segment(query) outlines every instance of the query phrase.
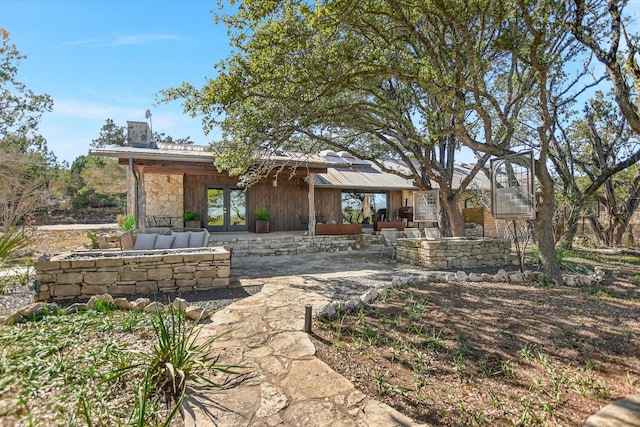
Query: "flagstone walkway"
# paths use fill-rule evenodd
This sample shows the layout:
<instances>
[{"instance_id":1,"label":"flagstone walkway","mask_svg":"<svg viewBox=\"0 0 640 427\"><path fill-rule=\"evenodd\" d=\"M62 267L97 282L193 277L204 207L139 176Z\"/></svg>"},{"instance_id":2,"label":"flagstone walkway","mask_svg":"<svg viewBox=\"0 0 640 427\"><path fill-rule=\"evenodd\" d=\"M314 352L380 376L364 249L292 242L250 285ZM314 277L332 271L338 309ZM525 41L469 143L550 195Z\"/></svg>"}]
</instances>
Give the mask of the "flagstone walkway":
<instances>
[{"instance_id":1,"label":"flagstone walkway","mask_svg":"<svg viewBox=\"0 0 640 427\"><path fill-rule=\"evenodd\" d=\"M348 293L346 279L361 279L352 281L374 285L392 280L388 272L383 272L384 266L380 264L378 271L370 265L361 265L358 269L341 272L330 271L330 266L317 271L324 273L266 278L242 278L243 286L263 284L262 291L233 304L212 315L212 322L204 326L200 337L204 338L227 333L214 343L213 351L222 355L218 363L246 366L247 376L239 383L225 389L215 390L194 390L184 407L185 426L268 426L285 425L310 427L315 426L415 426L420 425L387 405L370 398L355 389L354 385L314 356L315 348L309 336L304 331L305 305L311 304L314 312L323 309L336 297L336 282L342 282L340 293ZM407 265L407 275L415 269ZM274 270L278 265L269 265Z\"/></svg>"}]
</instances>

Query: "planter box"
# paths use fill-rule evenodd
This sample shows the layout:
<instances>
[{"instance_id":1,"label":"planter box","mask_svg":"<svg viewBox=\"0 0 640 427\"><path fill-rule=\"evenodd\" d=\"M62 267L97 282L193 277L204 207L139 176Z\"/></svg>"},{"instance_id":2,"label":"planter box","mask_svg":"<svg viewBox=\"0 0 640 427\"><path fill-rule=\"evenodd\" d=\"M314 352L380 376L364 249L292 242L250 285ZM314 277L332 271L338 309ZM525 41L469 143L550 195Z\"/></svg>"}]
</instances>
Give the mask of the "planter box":
<instances>
[{"instance_id":1,"label":"planter box","mask_svg":"<svg viewBox=\"0 0 640 427\"><path fill-rule=\"evenodd\" d=\"M255 233L268 233L269 231L269 221L267 220L255 220Z\"/></svg>"},{"instance_id":2,"label":"planter box","mask_svg":"<svg viewBox=\"0 0 640 427\"><path fill-rule=\"evenodd\" d=\"M316 235L339 235L362 234L362 224L316 224L315 229Z\"/></svg>"},{"instance_id":3,"label":"planter box","mask_svg":"<svg viewBox=\"0 0 640 427\"><path fill-rule=\"evenodd\" d=\"M190 221L184 221L184 227L188 229L197 229L201 228L201 224L200 220L194 220Z\"/></svg>"},{"instance_id":4,"label":"planter box","mask_svg":"<svg viewBox=\"0 0 640 427\"><path fill-rule=\"evenodd\" d=\"M396 221L398 222L378 222L374 223L374 231L380 231L384 228L395 228L399 231L404 231L405 227L405 222L401 221Z\"/></svg>"}]
</instances>

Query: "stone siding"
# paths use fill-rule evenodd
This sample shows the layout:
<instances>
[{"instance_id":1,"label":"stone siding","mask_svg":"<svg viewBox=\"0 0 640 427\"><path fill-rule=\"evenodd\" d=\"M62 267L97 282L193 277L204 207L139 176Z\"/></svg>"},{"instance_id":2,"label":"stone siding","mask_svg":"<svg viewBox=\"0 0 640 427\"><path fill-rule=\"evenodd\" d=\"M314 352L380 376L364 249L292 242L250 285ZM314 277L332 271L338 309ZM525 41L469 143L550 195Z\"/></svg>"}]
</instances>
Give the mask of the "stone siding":
<instances>
[{"instance_id":1,"label":"stone siding","mask_svg":"<svg viewBox=\"0 0 640 427\"><path fill-rule=\"evenodd\" d=\"M398 239L397 252L397 261L428 268L436 268L440 269L490 267L508 265L512 263L511 246L511 241L504 239L482 238L444 238L435 240L413 239Z\"/></svg>"},{"instance_id":2,"label":"stone siding","mask_svg":"<svg viewBox=\"0 0 640 427\"><path fill-rule=\"evenodd\" d=\"M230 252L221 247L213 247L205 249L155 250L140 252L110 252L66 255L35 263L38 300L43 301L89 297L93 295L108 293L114 296L125 296L135 294L152 294L162 292L201 290L225 287L229 286L230 268Z\"/></svg>"},{"instance_id":3,"label":"stone siding","mask_svg":"<svg viewBox=\"0 0 640 427\"><path fill-rule=\"evenodd\" d=\"M184 190L183 175L146 174L144 180L146 199L146 216L159 216L182 217L183 213Z\"/></svg>"}]
</instances>

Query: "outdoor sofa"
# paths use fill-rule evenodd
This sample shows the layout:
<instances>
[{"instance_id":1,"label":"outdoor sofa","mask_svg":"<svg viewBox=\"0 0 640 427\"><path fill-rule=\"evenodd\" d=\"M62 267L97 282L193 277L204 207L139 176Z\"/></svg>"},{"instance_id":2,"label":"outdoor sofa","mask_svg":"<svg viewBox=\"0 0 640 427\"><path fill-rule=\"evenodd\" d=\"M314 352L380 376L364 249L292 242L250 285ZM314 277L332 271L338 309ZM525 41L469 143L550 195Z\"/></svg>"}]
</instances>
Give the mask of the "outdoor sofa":
<instances>
[{"instance_id":1,"label":"outdoor sofa","mask_svg":"<svg viewBox=\"0 0 640 427\"><path fill-rule=\"evenodd\" d=\"M170 229L162 228L160 229L136 229L125 232L120 237L120 248L123 250L140 250L171 249L199 248L208 246L210 234L206 229Z\"/></svg>"}]
</instances>

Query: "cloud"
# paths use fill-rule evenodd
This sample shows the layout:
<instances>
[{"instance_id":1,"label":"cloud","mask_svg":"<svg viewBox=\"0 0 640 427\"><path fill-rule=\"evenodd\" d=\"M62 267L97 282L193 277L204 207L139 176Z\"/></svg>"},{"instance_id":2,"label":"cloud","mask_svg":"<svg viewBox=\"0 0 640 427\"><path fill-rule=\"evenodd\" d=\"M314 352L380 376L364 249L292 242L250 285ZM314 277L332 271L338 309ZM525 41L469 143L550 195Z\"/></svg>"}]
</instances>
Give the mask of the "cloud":
<instances>
[{"instance_id":1,"label":"cloud","mask_svg":"<svg viewBox=\"0 0 640 427\"><path fill-rule=\"evenodd\" d=\"M62 45L65 46L84 45L92 47L114 47L132 45L148 44L160 41L165 41L169 40L176 41L185 40L185 37L171 34L143 34L139 35L114 35L108 38L97 38L76 40L62 43Z\"/></svg>"}]
</instances>

